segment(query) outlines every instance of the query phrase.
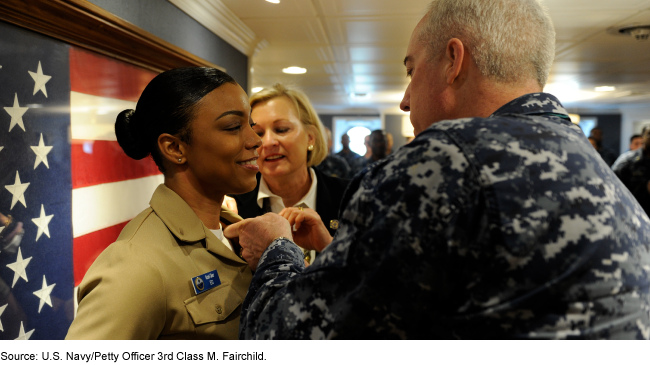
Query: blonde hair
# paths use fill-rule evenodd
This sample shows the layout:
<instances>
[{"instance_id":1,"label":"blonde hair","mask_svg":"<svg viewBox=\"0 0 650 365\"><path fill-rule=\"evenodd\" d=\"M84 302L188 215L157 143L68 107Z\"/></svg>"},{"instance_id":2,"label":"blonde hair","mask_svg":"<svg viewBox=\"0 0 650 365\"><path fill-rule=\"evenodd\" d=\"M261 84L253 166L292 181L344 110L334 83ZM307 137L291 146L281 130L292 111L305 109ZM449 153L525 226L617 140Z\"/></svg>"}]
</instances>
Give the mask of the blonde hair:
<instances>
[{"instance_id":1,"label":"blonde hair","mask_svg":"<svg viewBox=\"0 0 650 365\"><path fill-rule=\"evenodd\" d=\"M303 92L296 89L291 89L279 83L278 83L269 88L265 88L259 92L252 95L250 99L250 105L253 109L256 104L268 101L274 98L285 97L293 103L298 114L298 117L307 131L312 133L314 137L314 149L311 151L307 151L307 166L315 166L321 163L327 157L328 153L324 127L311 103L308 98Z\"/></svg>"},{"instance_id":2,"label":"blonde hair","mask_svg":"<svg viewBox=\"0 0 650 365\"><path fill-rule=\"evenodd\" d=\"M458 38L467 46L472 58L482 75L499 82L514 83L533 78L542 88L546 84L555 55L555 31L551 20L545 8L539 0L435 0L430 3L425 24L419 36L428 43L433 57L440 53L451 38Z\"/></svg>"}]
</instances>

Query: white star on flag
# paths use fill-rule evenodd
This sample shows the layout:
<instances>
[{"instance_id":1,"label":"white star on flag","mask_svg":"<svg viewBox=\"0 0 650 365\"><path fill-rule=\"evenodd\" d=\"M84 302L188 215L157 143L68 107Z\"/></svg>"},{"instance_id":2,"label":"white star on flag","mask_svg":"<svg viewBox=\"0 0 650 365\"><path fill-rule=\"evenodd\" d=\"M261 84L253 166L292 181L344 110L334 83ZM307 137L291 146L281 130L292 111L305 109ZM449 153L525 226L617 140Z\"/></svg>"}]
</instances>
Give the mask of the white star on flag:
<instances>
[{"instance_id":1,"label":"white star on flag","mask_svg":"<svg viewBox=\"0 0 650 365\"><path fill-rule=\"evenodd\" d=\"M22 117L29 108L27 107L20 107L18 102L17 93L15 93L14 103L13 107L3 107L11 117L11 121L9 129L10 133L15 125L19 125L25 132L25 127L23 122Z\"/></svg>"},{"instance_id":2,"label":"white star on flag","mask_svg":"<svg viewBox=\"0 0 650 365\"><path fill-rule=\"evenodd\" d=\"M0 317L2 314L5 310L8 305L8 304L3 305L5 306L0 307ZM1 320L0 322L0 331L3 331L4 333L4 329Z\"/></svg>"},{"instance_id":3,"label":"white star on flag","mask_svg":"<svg viewBox=\"0 0 650 365\"><path fill-rule=\"evenodd\" d=\"M13 280L12 287L13 288L18 280L19 277L23 279L28 283L28 280L26 272L26 268L30 261L31 261L32 257L26 258L28 259L23 259L20 247L18 251L17 261L14 263L5 265L14 271L14 276Z\"/></svg>"},{"instance_id":4,"label":"white star on flag","mask_svg":"<svg viewBox=\"0 0 650 365\"><path fill-rule=\"evenodd\" d=\"M45 275L43 275L43 284L41 289L34 292L35 293L32 293L40 299L38 312L39 314L44 304L46 303L51 307L52 307L51 296L52 291L56 284L53 284L48 286L47 284Z\"/></svg>"},{"instance_id":5,"label":"white star on flag","mask_svg":"<svg viewBox=\"0 0 650 365\"><path fill-rule=\"evenodd\" d=\"M13 194L12 202L11 204L10 211L14 207L17 202L20 201L26 209L26 204L24 194L30 184L31 183L21 183L18 171L16 171L15 185L5 185L6 189Z\"/></svg>"},{"instance_id":6,"label":"white star on flag","mask_svg":"<svg viewBox=\"0 0 650 365\"><path fill-rule=\"evenodd\" d=\"M36 224L38 228L36 240L37 241L44 232L49 239L50 237L49 228L49 224L54 215L52 215L46 216L45 213L43 204L42 203L41 208L40 217L36 218L33 218L32 221Z\"/></svg>"},{"instance_id":7,"label":"white star on flag","mask_svg":"<svg viewBox=\"0 0 650 365\"><path fill-rule=\"evenodd\" d=\"M38 146L31 146L31 150L32 149L36 155L36 157L34 166L34 170L42 162L49 170L49 166L47 158L47 154L52 150L53 146L45 146L43 138L43 134L41 132L39 144Z\"/></svg>"},{"instance_id":8,"label":"white star on flag","mask_svg":"<svg viewBox=\"0 0 650 365\"><path fill-rule=\"evenodd\" d=\"M23 322L21 321L20 329L19 333L19 337L14 340L29 340L29 339L35 330L33 329L30 331L26 333L25 334Z\"/></svg>"},{"instance_id":9,"label":"white star on flag","mask_svg":"<svg viewBox=\"0 0 650 365\"><path fill-rule=\"evenodd\" d=\"M42 69L40 60L38 64L37 72L28 71L30 75L33 79L35 83L33 94L34 96L40 89L47 98L47 93L45 85L53 76L44 75Z\"/></svg>"}]
</instances>

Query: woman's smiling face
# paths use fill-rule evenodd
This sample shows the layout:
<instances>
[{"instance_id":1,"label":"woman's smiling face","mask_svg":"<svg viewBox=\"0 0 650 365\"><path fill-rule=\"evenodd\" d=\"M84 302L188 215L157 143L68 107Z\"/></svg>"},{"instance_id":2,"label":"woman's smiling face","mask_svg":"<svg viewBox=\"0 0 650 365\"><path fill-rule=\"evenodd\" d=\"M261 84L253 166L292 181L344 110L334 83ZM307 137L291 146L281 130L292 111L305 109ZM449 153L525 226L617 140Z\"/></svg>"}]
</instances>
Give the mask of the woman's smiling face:
<instances>
[{"instance_id":1,"label":"woman's smiling face","mask_svg":"<svg viewBox=\"0 0 650 365\"><path fill-rule=\"evenodd\" d=\"M239 194L248 192L254 189L256 185L256 174L259 169L257 165L257 148L261 143L260 139L251 127L250 108L247 95L238 84L227 83L207 94L197 105L193 119L190 123L191 133L191 142L186 146L185 155L190 179L197 189L208 194Z\"/></svg>"},{"instance_id":2,"label":"woman's smiling face","mask_svg":"<svg viewBox=\"0 0 650 365\"><path fill-rule=\"evenodd\" d=\"M251 116L255 124L253 129L262 139L262 145L258 149L260 157L258 161L260 171L265 178L270 178L286 176L307 168L307 160L308 146L314 144L313 134L308 131L300 120L296 109L291 100L285 97L278 97L266 101L257 103L253 108Z\"/></svg>"}]
</instances>

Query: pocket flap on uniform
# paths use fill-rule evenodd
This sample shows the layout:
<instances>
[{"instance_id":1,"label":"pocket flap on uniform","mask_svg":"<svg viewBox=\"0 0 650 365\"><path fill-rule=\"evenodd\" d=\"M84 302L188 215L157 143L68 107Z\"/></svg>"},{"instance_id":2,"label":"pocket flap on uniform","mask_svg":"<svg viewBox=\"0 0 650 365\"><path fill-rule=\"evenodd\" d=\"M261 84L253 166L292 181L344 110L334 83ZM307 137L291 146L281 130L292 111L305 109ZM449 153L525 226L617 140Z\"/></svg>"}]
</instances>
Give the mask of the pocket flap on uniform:
<instances>
[{"instance_id":1,"label":"pocket flap on uniform","mask_svg":"<svg viewBox=\"0 0 650 365\"><path fill-rule=\"evenodd\" d=\"M190 298L184 301L185 306L193 321L197 325L225 320L231 314L242 304L243 300L241 296L227 283L223 283L218 287Z\"/></svg>"}]
</instances>

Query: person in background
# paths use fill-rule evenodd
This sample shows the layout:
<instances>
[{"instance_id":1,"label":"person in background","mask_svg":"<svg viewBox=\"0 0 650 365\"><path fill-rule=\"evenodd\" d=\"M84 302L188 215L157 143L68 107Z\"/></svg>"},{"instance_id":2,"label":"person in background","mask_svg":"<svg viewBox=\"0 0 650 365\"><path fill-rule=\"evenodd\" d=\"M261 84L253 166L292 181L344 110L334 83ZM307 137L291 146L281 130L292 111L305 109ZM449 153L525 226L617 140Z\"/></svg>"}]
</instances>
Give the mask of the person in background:
<instances>
[{"instance_id":1,"label":"person in background","mask_svg":"<svg viewBox=\"0 0 650 365\"><path fill-rule=\"evenodd\" d=\"M612 166L613 171L614 170L618 169L620 165L623 161L627 160L629 156L633 155L636 150L643 147L643 138L641 134L633 134L630 139L629 150L620 155L616 160Z\"/></svg>"},{"instance_id":2,"label":"person in background","mask_svg":"<svg viewBox=\"0 0 650 365\"><path fill-rule=\"evenodd\" d=\"M344 158L337 155L331 153L333 143L331 131L328 127L324 127L327 137L327 142L328 154L324 160L318 165L314 167L317 170L328 176L336 177L344 179L351 179L351 169L349 165Z\"/></svg>"},{"instance_id":3,"label":"person in background","mask_svg":"<svg viewBox=\"0 0 650 365\"><path fill-rule=\"evenodd\" d=\"M650 339L650 219L585 138L556 97L543 92L555 55L555 32L550 17L539 0L435 0L412 33L404 61L410 80L400 107L409 112L416 136L415 140L356 175L344 196L339 230L332 239L310 212L295 211L288 217L270 214L231 225L224 233L229 237L238 237L250 265L256 269L241 317L240 338L485 339L567 338ZM315 263L305 269L301 254L292 237L306 246L326 247ZM301 222L294 234L290 226Z\"/></svg>"},{"instance_id":4,"label":"person in background","mask_svg":"<svg viewBox=\"0 0 650 365\"><path fill-rule=\"evenodd\" d=\"M335 154L345 159L349 166L353 166L354 160L361 158L362 156L356 153L349 148L350 142L349 135L346 133L341 136L341 142L343 149Z\"/></svg>"},{"instance_id":5,"label":"person in background","mask_svg":"<svg viewBox=\"0 0 650 365\"><path fill-rule=\"evenodd\" d=\"M594 127L591 131L589 137L595 141L595 147L597 151L605 162L610 166L612 166L616 160L618 155L608 148L603 145L603 139L602 130L598 127Z\"/></svg>"},{"instance_id":6,"label":"person in background","mask_svg":"<svg viewBox=\"0 0 650 365\"><path fill-rule=\"evenodd\" d=\"M590 136L589 138L588 136L588 140L592 146L597 152L598 150L598 143L596 139L594 137Z\"/></svg>"},{"instance_id":7,"label":"person in background","mask_svg":"<svg viewBox=\"0 0 650 365\"><path fill-rule=\"evenodd\" d=\"M363 170L367 166L384 158L387 156L387 146L388 144L386 134L383 130L373 130L369 136L369 145L371 153L370 158L364 159L358 162L355 167L357 172Z\"/></svg>"},{"instance_id":8,"label":"person in background","mask_svg":"<svg viewBox=\"0 0 650 365\"><path fill-rule=\"evenodd\" d=\"M393 141L393 136L391 133L387 132L386 131L385 137L386 135L386 145L387 143L386 151L386 155L390 155L392 153Z\"/></svg>"},{"instance_id":9,"label":"person in background","mask_svg":"<svg viewBox=\"0 0 650 365\"><path fill-rule=\"evenodd\" d=\"M614 173L618 176L621 181L629 190L643 208L647 214L650 214L650 126L643 127L642 136L643 144L641 148L626 153L621 156L613 166Z\"/></svg>"},{"instance_id":10,"label":"person in background","mask_svg":"<svg viewBox=\"0 0 650 365\"><path fill-rule=\"evenodd\" d=\"M366 148L366 152L363 157L366 159L370 158L372 154L372 150L370 146L370 135L368 135L364 137L364 145Z\"/></svg>"},{"instance_id":11,"label":"person in background","mask_svg":"<svg viewBox=\"0 0 650 365\"><path fill-rule=\"evenodd\" d=\"M161 73L148 84L139 99L135 110L125 110L118 115L115 128L118 143L129 157L138 160L151 156L164 176L164 182L154 191L149 207L128 223L115 241L99 255L83 278L78 291L78 311L65 339L237 339L242 300L252 277L249 266L242 260L239 246L223 237L223 227L242 219L222 206L224 195L230 193L246 193L255 187L257 170L257 148L262 142L253 130L247 94L231 77L218 69L200 67L175 69Z\"/></svg>"},{"instance_id":12,"label":"person in background","mask_svg":"<svg viewBox=\"0 0 650 365\"><path fill-rule=\"evenodd\" d=\"M236 202L239 214L245 218L253 218L269 212L279 213L286 207L310 208L316 211L331 234L335 233L338 226L338 213L344 191L349 181L344 179L329 176L313 168L326 158L328 151L324 128L307 96L300 91L277 84L255 94L250 98L251 116L255 123L254 130L262 139L262 143L258 150L259 155L258 164L260 171L257 186L249 193L233 196ZM303 253L309 263L315 258L316 250L308 250Z\"/></svg>"},{"instance_id":13,"label":"person in background","mask_svg":"<svg viewBox=\"0 0 650 365\"><path fill-rule=\"evenodd\" d=\"M643 139L642 135L638 134L635 134L630 137L629 151L634 151L642 147L643 145Z\"/></svg>"}]
</instances>

